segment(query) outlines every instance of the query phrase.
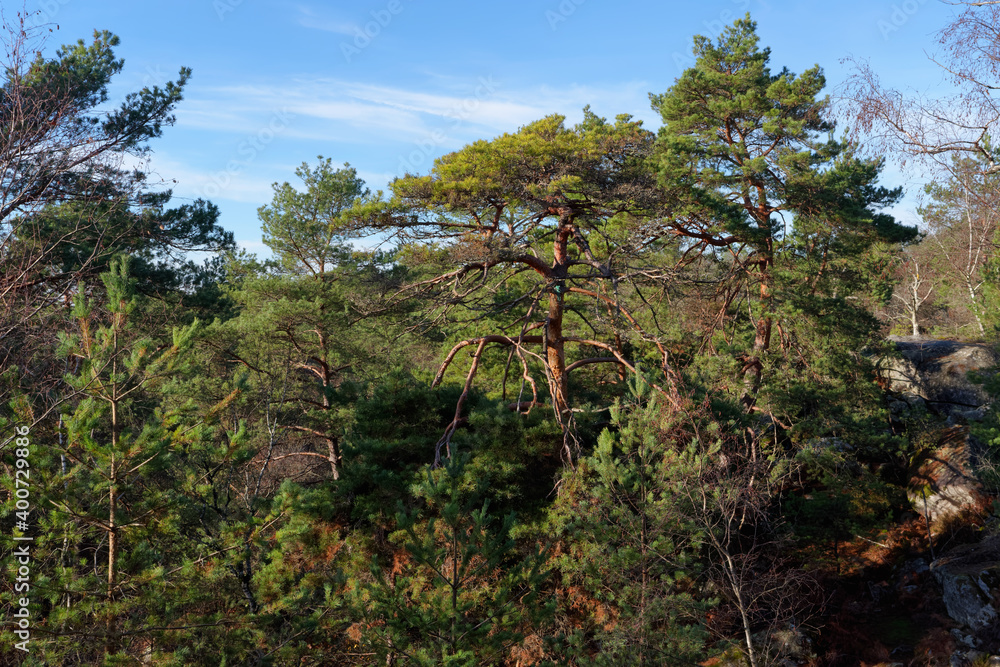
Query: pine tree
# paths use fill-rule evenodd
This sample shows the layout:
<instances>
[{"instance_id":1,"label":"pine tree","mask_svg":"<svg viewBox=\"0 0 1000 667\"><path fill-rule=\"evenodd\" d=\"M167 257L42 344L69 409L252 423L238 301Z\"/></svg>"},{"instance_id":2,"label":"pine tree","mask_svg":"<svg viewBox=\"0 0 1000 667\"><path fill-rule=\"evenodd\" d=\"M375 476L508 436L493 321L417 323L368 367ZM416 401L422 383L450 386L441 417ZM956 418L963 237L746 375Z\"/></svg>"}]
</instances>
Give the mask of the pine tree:
<instances>
[{"instance_id":1,"label":"pine tree","mask_svg":"<svg viewBox=\"0 0 1000 667\"><path fill-rule=\"evenodd\" d=\"M665 224L675 233L688 256L700 255L721 267L722 277L711 285L719 296L715 324L703 332L706 344L725 352L742 384L738 392L746 414L761 412L789 428L808 421L800 430L814 436L850 417L850 411L821 425L816 410L855 392L872 393L870 367L859 351L879 339L878 324L856 299L878 287L869 267L884 245L914 238L917 230L901 226L881 209L897 201L902 192L877 185L883 161L860 159L852 143L834 139L828 99L818 97L826 81L818 65L797 76L786 69L774 74L769 67L770 49L759 49L755 23L749 17L737 21L716 40L695 37L696 66L685 71L669 92L651 97L664 122L656 142L660 178L669 202Z\"/></svg>"},{"instance_id":2,"label":"pine tree","mask_svg":"<svg viewBox=\"0 0 1000 667\"><path fill-rule=\"evenodd\" d=\"M383 296L399 282L398 271L385 255L352 250L341 234L344 212L367 199L367 189L350 166L334 170L328 158L312 168L305 164L295 171L307 188L299 192L288 183L275 185L272 203L259 209L265 242L272 250L276 260L262 263L250 258L232 258L226 268L232 279L226 291L240 315L211 329L211 342L231 362L235 361L266 408L270 445L282 441L282 458L298 458L299 469L321 458L335 480L342 475L341 437L347 418L336 398L338 388L353 381L381 376L399 356L390 332L395 324L381 313Z\"/></svg>"},{"instance_id":3,"label":"pine tree","mask_svg":"<svg viewBox=\"0 0 1000 667\"><path fill-rule=\"evenodd\" d=\"M661 195L648 163L655 135L624 113L610 122L586 108L582 123L568 127L563 116L551 115L489 141L477 141L438 160L428 176L409 175L392 182L393 201L358 208L345 231L357 234L385 234L398 239L406 248L401 260L421 275L408 288L426 299L428 319L455 332L457 339L438 371L438 384L463 348L475 350L464 384L470 389L488 348L501 347L533 391L529 408L537 404L538 385L548 388L554 416L567 434L562 453L567 460L576 455L569 436L574 431L570 376L598 366L625 374L647 350L664 371L663 392L679 403L670 356L622 294L661 289L669 276L661 271L664 231L655 219ZM460 418L460 403L454 424L438 444L446 447Z\"/></svg>"},{"instance_id":4,"label":"pine tree","mask_svg":"<svg viewBox=\"0 0 1000 667\"><path fill-rule=\"evenodd\" d=\"M177 460L184 450L208 437L204 423L187 421L182 414L161 409L157 394L167 380L182 372L199 323L174 330L171 341L161 345L142 333L136 318L140 306L126 258L119 258L102 277L108 299L104 313L81 287L72 310L78 331L63 336L61 350L72 361L73 371L65 377L74 399L63 416L66 440L59 451L64 470L49 488L51 511L46 515L44 528L49 547L61 552L50 589L52 610L46 623L59 637L50 648L52 658L69 649L78 654L98 636L103 646L89 649L102 652L109 664L135 656L136 642L149 635L140 628L163 618L163 601L157 598L165 568L179 554ZM64 644L79 631L77 647Z\"/></svg>"},{"instance_id":5,"label":"pine tree","mask_svg":"<svg viewBox=\"0 0 1000 667\"><path fill-rule=\"evenodd\" d=\"M512 513L498 523L489 513L489 501L478 502L480 494L462 489L466 457L454 456L444 468L433 471L425 467L426 479L415 491L426 507L397 513L401 568L387 568L373 561L374 582L363 591L358 603L363 609L367 632L364 639L382 659L399 660L399 664L468 666L502 664L508 650L522 641L530 626L552 610L537 601L547 575L543 568L544 558L538 550L526 556L518 553L510 534L515 521Z\"/></svg>"},{"instance_id":6,"label":"pine tree","mask_svg":"<svg viewBox=\"0 0 1000 667\"><path fill-rule=\"evenodd\" d=\"M707 639L703 616L711 601L699 598L700 554L704 542L703 527L696 522L683 488L697 478L714 451L701 452L697 443L674 440L685 437L683 427L672 434L668 416L651 396L647 381L637 375L627 400L612 410L612 427L602 433L593 454L580 460L579 470L566 474L558 498L549 515L549 528L561 542L561 554L554 562L563 579L564 615L571 605L591 610L583 620L583 633L575 638L578 664L611 665L690 665L698 661Z\"/></svg>"}]
</instances>

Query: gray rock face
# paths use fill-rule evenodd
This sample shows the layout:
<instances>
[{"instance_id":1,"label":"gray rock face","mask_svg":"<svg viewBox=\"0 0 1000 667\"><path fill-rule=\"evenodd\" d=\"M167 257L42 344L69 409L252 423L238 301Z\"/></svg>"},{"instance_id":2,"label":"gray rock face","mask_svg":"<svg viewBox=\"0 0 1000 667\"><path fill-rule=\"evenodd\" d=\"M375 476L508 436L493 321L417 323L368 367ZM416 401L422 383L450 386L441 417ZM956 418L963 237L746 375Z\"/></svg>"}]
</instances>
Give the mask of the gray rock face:
<instances>
[{"instance_id":1,"label":"gray rock face","mask_svg":"<svg viewBox=\"0 0 1000 667\"><path fill-rule=\"evenodd\" d=\"M949 616L976 634L994 625L999 617L995 597L1000 589L1000 537L993 537L973 545L961 545L931 564L931 571L943 589L943 599Z\"/></svg>"},{"instance_id":2,"label":"gray rock face","mask_svg":"<svg viewBox=\"0 0 1000 667\"><path fill-rule=\"evenodd\" d=\"M878 361L879 372L891 391L899 394L906 403L913 405L924 402L931 411L963 419L981 418L981 408L989 403L991 397L980 387L967 379L968 371L982 371L995 366L1000 362L1000 356L989 345L915 337L889 337L900 353L901 358L883 358Z\"/></svg>"}]
</instances>

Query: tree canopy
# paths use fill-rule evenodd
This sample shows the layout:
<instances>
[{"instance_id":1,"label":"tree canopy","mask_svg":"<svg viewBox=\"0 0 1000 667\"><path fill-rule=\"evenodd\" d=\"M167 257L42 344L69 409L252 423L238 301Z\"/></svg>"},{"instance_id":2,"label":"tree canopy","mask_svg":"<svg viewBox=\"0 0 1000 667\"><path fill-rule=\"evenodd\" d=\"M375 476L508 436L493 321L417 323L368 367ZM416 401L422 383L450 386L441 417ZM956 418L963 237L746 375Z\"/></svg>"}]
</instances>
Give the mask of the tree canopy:
<instances>
[{"instance_id":1,"label":"tree canopy","mask_svg":"<svg viewBox=\"0 0 1000 667\"><path fill-rule=\"evenodd\" d=\"M656 142L656 162L667 205L663 223L679 240L685 256L716 255L727 269L717 288L722 297L716 322L722 326L732 322L738 338L732 350L741 367L744 385L741 400L746 410L772 411L771 405L758 405L759 393L769 381L766 370L776 364L803 362L808 373L816 352L808 340L817 328L823 335L852 337L856 348L864 345L864 336L875 336L874 322L846 299L867 288L865 262L878 245L913 239L917 230L902 226L881 210L899 200L901 189L889 190L877 184L882 161L860 159L850 141L834 139L828 99L818 97L826 82L819 66L797 75L785 69L775 74L769 69L770 49L759 49L755 23L748 17L737 21L716 40L695 37L696 65L685 72L668 92L650 97L664 121ZM775 333L781 352L773 352Z\"/></svg>"},{"instance_id":2,"label":"tree canopy","mask_svg":"<svg viewBox=\"0 0 1000 667\"><path fill-rule=\"evenodd\" d=\"M353 167L324 158L300 165L257 212L268 255L237 250L212 201L174 201L131 164L171 124L191 72L184 68L170 85L140 89L108 109L108 88L122 70L117 37L105 32L46 56L29 30L12 42L0 94L0 513L15 529L0 531L0 554L17 554L15 577L0 592L15 621L0 628L2 664L213 665L813 665L955 662L941 592L922 566L956 543L976 541L996 528L984 485L995 479L1000 411L990 405L949 407L901 391L876 365L893 363L889 334L905 314L913 332L978 331L977 356L996 340L996 184L987 135L948 163L951 175L926 189L924 235L891 216L902 191L879 184L884 162L838 131L819 65L798 74L775 68L748 15L716 36L694 38L694 64L650 101L663 123L651 129L627 114L603 119L586 106L576 123L557 113L462 147L373 194ZM938 520L926 469L946 458L975 498L952 523ZM997 393L988 370L970 396ZM200 250L218 254L199 267L187 255Z\"/></svg>"}]
</instances>

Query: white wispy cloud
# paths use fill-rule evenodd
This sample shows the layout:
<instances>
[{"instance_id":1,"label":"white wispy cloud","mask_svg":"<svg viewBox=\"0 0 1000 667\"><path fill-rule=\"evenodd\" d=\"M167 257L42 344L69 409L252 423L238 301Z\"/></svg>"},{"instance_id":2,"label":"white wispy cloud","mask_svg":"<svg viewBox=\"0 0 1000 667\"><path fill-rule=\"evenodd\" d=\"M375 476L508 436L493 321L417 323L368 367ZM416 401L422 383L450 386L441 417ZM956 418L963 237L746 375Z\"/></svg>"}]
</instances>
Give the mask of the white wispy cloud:
<instances>
[{"instance_id":1,"label":"white wispy cloud","mask_svg":"<svg viewBox=\"0 0 1000 667\"><path fill-rule=\"evenodd\" d=\"M353 35L359 29L358 24L354 22L341 20L322 15L316 10L308 6L302 5L297 6L298 15L297 19L299 24L304 27L338 34L349 35Z\"/></svg>"},{"instance_id":2,"label":"white wispy cloud","mask_svg":"<svg viewBox=\"0 0 1000 667\"><path fill-rule=\"evenodd\" d=\"M162 178L164 187L171 189L179 199L205 198L213 201L226 200L260 205L270 200L273 194L272 185L275 179L266 177L262 172L268 165L250 165L244 169L233 170L205 168L178 161L158 153L151 164L154 177Z\"/></svg>"},{"instance_id":3,"label":"white wispy cloud","mask_svg":"<svg viewBox=\"0 0 1000 667\"><path fill-rule=\"evenodd\" d=\"M178 115L179 124L213 131L245 133L258 131L267 120L268 110L287 112L292 118L286 133L297 138L329 139L333 136L361 143L392 143L416 141L433 134L446 137L446 144L462 145L472 138L488 138L517 128L552 113L564 113L572 123L579 119L583 106L590 104L600 114L611 116L621 112L631 113L650 124L655 123L654 113L649 109L647 83L627 82L604 87L592 86L509 88L491 75L472 80L439 82L440 91L426 92L409 87L371 84L362 82L327 78L303 78L277 84L244 85L202 90L199 96L192 96Z\"/></svg>"},{"instance_id":4,"label":"white wispy cloud","mask_svg":"<svg viewBox=\"0 0 1000 667\"><path fill-rule=\"evenodd\" d=\"M178 126L217 131L242 132L252 130L252 123L249 117L253 109L246 107L227 106L222 107L215 101L204 99L185 100L184 105L175 112Z\"/></svg>"}]
</instances>

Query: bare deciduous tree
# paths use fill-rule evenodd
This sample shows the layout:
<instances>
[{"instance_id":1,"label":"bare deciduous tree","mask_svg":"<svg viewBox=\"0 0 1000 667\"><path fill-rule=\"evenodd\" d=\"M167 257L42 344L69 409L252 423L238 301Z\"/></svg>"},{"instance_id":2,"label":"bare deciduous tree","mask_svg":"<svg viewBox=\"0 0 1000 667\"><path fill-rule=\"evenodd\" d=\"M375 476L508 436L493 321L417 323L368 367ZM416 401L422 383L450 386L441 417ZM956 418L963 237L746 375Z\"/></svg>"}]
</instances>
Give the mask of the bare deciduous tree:
<instances>
[{"instance_id":1,"label":"bare deciduous tree","mask_svg":"<svg viewBox=\"0 0 1000 667\"><path fill-rule=\"evenodd\" d=\"M1000 173L1000 166L989 142L989 134L995 134L1000 120L1000 104L995 96L1000 82L1000 5L992 2L953 3L965 8L936 35L942 54L931 59L941 67L956 89L953 95L928 97L903 92L885 86L867 61L853 60L856 70L843 87L844 102L855 129L869 135L869 144L880 151L887 151L918 159L935 168L951 170L950 156L958 152L972 155L984 160L986 173Z\"/></svg>"},{"instance_id":2,"label":"bare deciduous tree","mask_svg":"<svg viewBox=\"0 0 1000 667\"><path fill-rule=\"evenodd\" d=\"M909 323L912 336L920 336L919 314L922 307L934 293L934 286L928 275L927 262L912 252L906 254L899 267L900 278L896 289L892 295L892 300L901 310L901 314L890 318L895 319L905 318Z\"/></svg>"},{"instance_id":3,"label":"bare deciduous tree","mask_svg":"<svg viewBox=\"0 0 1000 667\"><path fill-rule=\"evenodd\" d=\"M987 172L985 162L962 156L953 156L950 169L952 175L946 182L930 184L926 189L932 200L919 211L931 232L924 243L930 245L931 258L937 271L958 301L966 306L973 316L980 336L986 333L982 290L985 280L984 270L994 251L996 234L1000 212L997 205L1000 200L997 176Z\"/></svg>"}]
</instances>

